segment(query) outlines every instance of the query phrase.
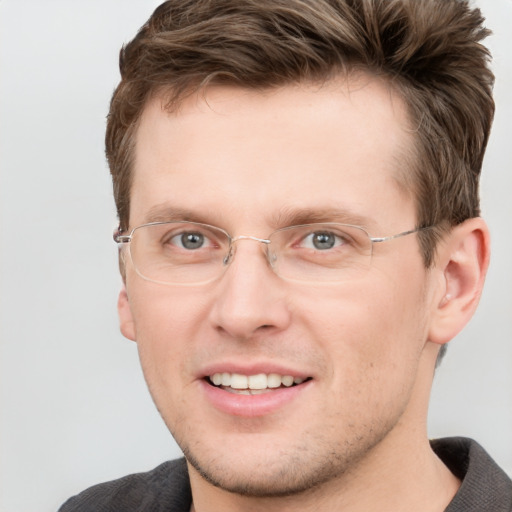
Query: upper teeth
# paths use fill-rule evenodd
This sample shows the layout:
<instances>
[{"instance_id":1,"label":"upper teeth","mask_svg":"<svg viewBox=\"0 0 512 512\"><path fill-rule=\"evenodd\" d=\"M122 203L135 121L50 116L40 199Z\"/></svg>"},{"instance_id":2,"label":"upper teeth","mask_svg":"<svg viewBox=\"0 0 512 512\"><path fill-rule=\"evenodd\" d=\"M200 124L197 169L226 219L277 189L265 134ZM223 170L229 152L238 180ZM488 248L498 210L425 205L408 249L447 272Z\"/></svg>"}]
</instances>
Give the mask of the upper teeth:
<instances>
[{"instance_id":1,"label":"upper teeth","mask_svg":"<svg viewBox=\"0 0 512 512\"><path fill-rule=\"evenodd\" d=\"M304 382L305 379L298 377L294 377L289 375L269 374L244 375L235 373L215 373L209 377L212 383L217 386L221 385L235 389L250 389L257 390L269 388L277 388L283 385L287 387Z\"/></svg>"}]
</instances>

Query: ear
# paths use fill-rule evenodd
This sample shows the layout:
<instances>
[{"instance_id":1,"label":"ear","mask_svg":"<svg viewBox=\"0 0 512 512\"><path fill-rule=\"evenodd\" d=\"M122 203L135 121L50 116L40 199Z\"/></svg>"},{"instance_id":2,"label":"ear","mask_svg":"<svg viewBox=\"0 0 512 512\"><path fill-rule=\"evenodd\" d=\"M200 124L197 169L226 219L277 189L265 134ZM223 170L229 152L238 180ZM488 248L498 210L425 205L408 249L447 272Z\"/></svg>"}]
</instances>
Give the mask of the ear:
<instances>
[{"instance_id":1,"label":"ear","mask_svg":"<svg viewBox=\"0 0 512 512\"><path fill-rule=\"evenodd\" d=\"M441 286L434 304L434 309L429 332L429 340L438 344L445 344L457 335L470 320L478 304L481 294L490 257L490 240L487 226L482 218L472 218L453 228L449 234L440 244L438 249L436 266L441 275Z\"/></svg>"},{"instance_id":2,"label":"ear","mask_svg":"<svg viewBox=\"0 0 512 512\"><path fill-rule=\"evenodd\" d=\"M133 341L136 341L136 332L135 325L132 314L128 296L124 283L119 294L117 306L121 333L127 338Z\"/></svg>"}]
</instances>

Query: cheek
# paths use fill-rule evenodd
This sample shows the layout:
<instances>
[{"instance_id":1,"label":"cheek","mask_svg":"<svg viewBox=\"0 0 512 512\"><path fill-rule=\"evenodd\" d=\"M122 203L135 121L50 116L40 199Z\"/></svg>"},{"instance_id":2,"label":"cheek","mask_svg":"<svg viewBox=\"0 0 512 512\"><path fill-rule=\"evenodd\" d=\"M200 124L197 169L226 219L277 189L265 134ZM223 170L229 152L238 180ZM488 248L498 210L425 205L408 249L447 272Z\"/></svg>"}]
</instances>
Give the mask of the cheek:
<instances>
[{"instance_id":1,"label":"cheek","mask_svg":"<svg viewBox=\"0 0 512 512\"><path fill-rule=\"evenodd\" d=\"M148 384L154 386L177 380L184 374L187 361L187 355L193 347L194 341L200 337L199 331L204 328L206 313L205 301L202 292L191 288L181 289L164 288L150 283L142 283L132 296L137 297L131 304L132 312L135 324L138 349L142 367Z\"/></svg>"},{"instance_id":2,"label":"cheek","mask_svg":"<svg viewBox=\"0 0 512 512\"><path fill-rule=\"evenodd\" d=\"M403 373L410 373L417 363L426 340L427 326L425 311L425 302L422 281L408 282L390 279L386 275L386 279L362 281L351 287L325 289L320 300L318 290L302 297L302 301L298 307L303 313L297 313L297 317L302 317L305 327L320 344L331 362L332 373L336 374L338 368L342 369L343 374L337 378L357 381L364 379L377 382L405 378Z\"/></svg>"}]
</instances>

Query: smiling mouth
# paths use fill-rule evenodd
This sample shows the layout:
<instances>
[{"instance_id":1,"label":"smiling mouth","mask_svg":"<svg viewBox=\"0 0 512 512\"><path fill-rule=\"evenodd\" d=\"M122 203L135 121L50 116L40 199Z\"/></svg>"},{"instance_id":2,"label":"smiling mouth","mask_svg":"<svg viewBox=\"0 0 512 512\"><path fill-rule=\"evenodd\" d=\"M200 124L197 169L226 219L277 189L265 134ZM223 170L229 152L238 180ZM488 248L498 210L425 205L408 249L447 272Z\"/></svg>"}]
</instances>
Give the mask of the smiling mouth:
<instances>
[{"instance_id":1,"label":"smiling mouth","mask_svg":"<svg viewBox=\"0 0 512 512\"><path fill-rule=\"evenodd\" d=\"M273 373L269 374L262 373L250 376L234 373L216 373L206 378L210 384L231 393L239 394L252 395L267 393L279 388L289 388L303 383L311 379L310 377L306 378L283 375Z\"/></svg>"}]
</instances>

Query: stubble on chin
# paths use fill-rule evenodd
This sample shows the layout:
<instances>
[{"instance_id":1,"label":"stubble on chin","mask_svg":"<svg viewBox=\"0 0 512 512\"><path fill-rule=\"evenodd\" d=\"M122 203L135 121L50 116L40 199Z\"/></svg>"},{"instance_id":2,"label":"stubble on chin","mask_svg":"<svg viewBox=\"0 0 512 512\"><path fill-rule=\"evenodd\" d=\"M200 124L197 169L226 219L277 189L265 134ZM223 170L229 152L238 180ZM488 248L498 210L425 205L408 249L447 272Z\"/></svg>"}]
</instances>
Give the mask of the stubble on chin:
<instances>
[{"instance_id":1,"label":"stubble on chin","mask_svg":"<svg viewBox=\"0 0 512 512\"><path fill-rule=\"evenodd\" d=\"M311 443L313 448L302 445L281 453L270 452L266 463L258 462L251 468L250 461L243 461L238 468L230 465L231 456L224 458L220 454L215 458L206 459L206 457L196 456L194 451L185 446L181 446L186 459L204 481L218 488L242 496L256 498L283 498L293 496L313 494L329 482L341 479L351 473L365 457L387 434L391 428L379 429L369 428L366 436L358 436L335 447L328 445L326 439L317 439L317 443ZM229 451L229 439L227 435L225 449Z\"/></svg>"}]
</instances>

